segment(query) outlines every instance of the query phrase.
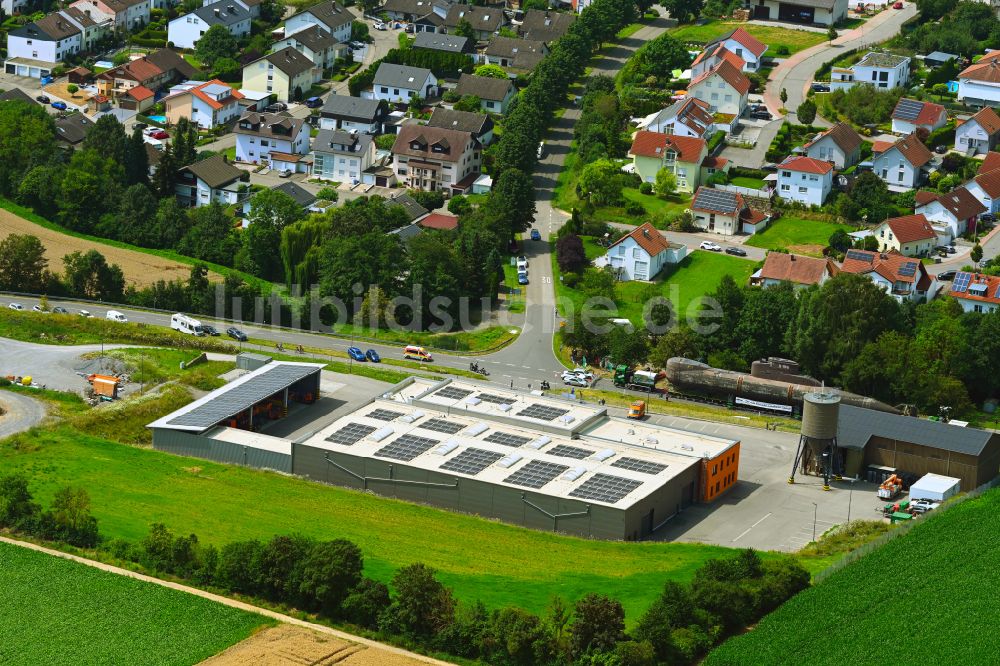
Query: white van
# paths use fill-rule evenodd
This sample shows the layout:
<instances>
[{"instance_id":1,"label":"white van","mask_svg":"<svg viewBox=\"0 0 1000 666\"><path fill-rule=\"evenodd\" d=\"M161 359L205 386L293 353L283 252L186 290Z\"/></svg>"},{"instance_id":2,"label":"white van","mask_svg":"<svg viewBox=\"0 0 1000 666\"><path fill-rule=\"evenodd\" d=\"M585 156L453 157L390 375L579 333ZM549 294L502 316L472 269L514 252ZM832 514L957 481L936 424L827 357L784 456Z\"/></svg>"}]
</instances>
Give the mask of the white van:
<instances>
[{"instance_id":1,"label":"white van","mask_svg":"<svg viewBox=\"0 0 1000 666\"><path fill-rule=\"evenodd\" d=\"M127 323L128 321L127 317L122 313L118 311L114 310L109 310L106 314L106 319L108 320L115 321L121 323Z\"/></svg>"},{"instance_id":2,"label":"white van","mask_svg":"<svg viewBox=\"0 0 1000 666\"><path fill-rule=\"evenodd\" d=\"M171 316L171 328L180 332L193 335L200 337L206 335L201 323L197 320L181 313L177 313Z\"/></svg>"}]
</instances>

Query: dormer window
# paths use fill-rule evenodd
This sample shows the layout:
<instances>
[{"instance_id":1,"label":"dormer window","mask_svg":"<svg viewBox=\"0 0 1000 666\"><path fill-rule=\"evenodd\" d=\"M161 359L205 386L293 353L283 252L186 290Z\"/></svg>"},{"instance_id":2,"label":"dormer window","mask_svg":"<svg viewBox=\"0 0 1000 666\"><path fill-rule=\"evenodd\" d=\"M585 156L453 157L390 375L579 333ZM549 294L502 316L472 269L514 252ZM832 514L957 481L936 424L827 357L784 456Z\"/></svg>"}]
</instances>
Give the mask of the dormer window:
<instances>
[{"instance_id":1,"label":"dormer window","mask_svg":"<svg viewBox=\"0 0 1000 666\"><path fill-rule=\"evenodd\" d=\"M426 145L418 141L413 141L410 145L411 150L418 151L426 151Z\"/></svg>"}]
</instances>

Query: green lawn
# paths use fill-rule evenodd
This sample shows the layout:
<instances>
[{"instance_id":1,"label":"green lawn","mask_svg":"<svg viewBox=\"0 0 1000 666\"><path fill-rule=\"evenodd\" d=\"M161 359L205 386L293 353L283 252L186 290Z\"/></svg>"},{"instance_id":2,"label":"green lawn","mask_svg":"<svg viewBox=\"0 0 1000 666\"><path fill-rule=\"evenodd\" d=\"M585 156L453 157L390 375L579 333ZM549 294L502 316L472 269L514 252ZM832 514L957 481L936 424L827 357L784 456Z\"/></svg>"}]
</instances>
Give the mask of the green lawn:
<instances>
[{"instance_id":1,"label":"green lawn","mask_svg":"<svg viewBox=\"0 0 1000 666\"><path fill-rule=\"evenodd\" d=\"M773 26L764 26L738 22L712 21L703 25L683 25L669 31L679 41L706 44L716 38L738 27L742 27L754 37L769 47L766 55L778 58L778 47L787 46L790 55L827 41L826 34Z\"/></svg>"},{"instance_id":2,"label":"green lawn","mask_svg":"<svg viewBox=\"0 0 1000 666\"><path fill-rule=\"evenodd\" d=\"M830 236L838 229L850 232L854 229L846 225L816 220L808 220L789 217L783 217L769 225L765 231L754 235L746 241L747 245L768 249L787 249L794 252L807 255L822 256L822 249L827 246Z\"/></svg>"},{"instance_id":3,"label":"green lawn","mask_svg":"<svg viewBox=\"0 0 1000 666\"><path fill-rule=\"evenodd\" d=\"M740 176L730 178L730 184L742 187L758 190L764 187L765 183L762 179Z\"/></svg>"},{"instance_id":4,"label":"green lawn","mask_svg":"<svg viewBox=\"0 0 1000 666\"><path fill-rule=\"evenodd\" d=\"M69 664L125 664L166 665L198 663L245 639L257 628L275 623L262 616L235 609L186 593L96 569L86 565L0 542L0 589L4 590L4 601L0 606L0 662L8 665Z\"/></svg>"},{"instance_id":5,"label":"green lawn","mask_svg":"<svg viewBox=\"0 0 1000 666\"><path fill-rule=\"evenodd\" d=\"M48 506L56 489L69 481L88 490L103 536L137 541L144 537L151 523L161 521L180 534L196 533L201 541L218 545L235 540L299 533L321 539L346 538L358 544L364 553L366 574L387 582L397 568L418 560L439 569L441 578L463 600L480 599L490 607L513 605L542 613L555 594L573 600L588 592L603 592L622 600L632 622L658 594L666 580L687 580L703 561L731 552L724 548L697 544L608 542L573 538L513 526L285 476L116 444L59 425L0 443L0 470L27 473L37 500Z\"/></svg>"}]
</instances>

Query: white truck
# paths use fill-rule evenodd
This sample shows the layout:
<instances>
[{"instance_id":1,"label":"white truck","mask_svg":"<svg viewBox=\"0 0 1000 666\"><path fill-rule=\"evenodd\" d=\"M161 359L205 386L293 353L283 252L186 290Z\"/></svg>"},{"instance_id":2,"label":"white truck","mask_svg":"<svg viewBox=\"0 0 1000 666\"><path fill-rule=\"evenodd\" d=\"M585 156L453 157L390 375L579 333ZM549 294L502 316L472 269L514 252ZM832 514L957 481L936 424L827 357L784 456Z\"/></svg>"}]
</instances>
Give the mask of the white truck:
<instances>
[{"instance_id":1,"label":"white truck","mask_svg":"<svg viewBox=\"0 0 1000 666\"><path fill-rule=\"evenodd\" d=\"M206 334L200 321L181 313L177 313L171 316L171 328L180 332L197 336L205 336Z\"/></svg>"},{"instance_id":2,"label":"white truck","mask_svg":"<svg viewBox=\"0 0 1000 666\"><path fill-rule=\"evenodd\" d=\"M109 310L106 314L106 319L111 321L115 321L121 323L127 323L128 321L127 317L122 313L118 311L114 310Z\"/></svg>"}]
</instances>

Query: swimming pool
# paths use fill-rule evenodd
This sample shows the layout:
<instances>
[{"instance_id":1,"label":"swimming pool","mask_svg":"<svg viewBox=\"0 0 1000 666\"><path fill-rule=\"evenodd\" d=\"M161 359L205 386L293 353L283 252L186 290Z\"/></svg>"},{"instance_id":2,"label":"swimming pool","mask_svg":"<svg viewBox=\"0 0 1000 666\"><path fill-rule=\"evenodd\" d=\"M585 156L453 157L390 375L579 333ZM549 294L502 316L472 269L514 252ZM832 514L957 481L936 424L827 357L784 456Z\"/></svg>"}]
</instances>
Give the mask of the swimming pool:
<instances>
[{"instance_id":1,"label":"swimming pool","mask_svg":"<svg viewBox=\"0 0 1000 666\"><path fill-rule=\"evenodd\" d=\"M163 115L151 115L147 117L157 123L162 124L167 124L167 117Z\"/></svg>"}]
</instances>

